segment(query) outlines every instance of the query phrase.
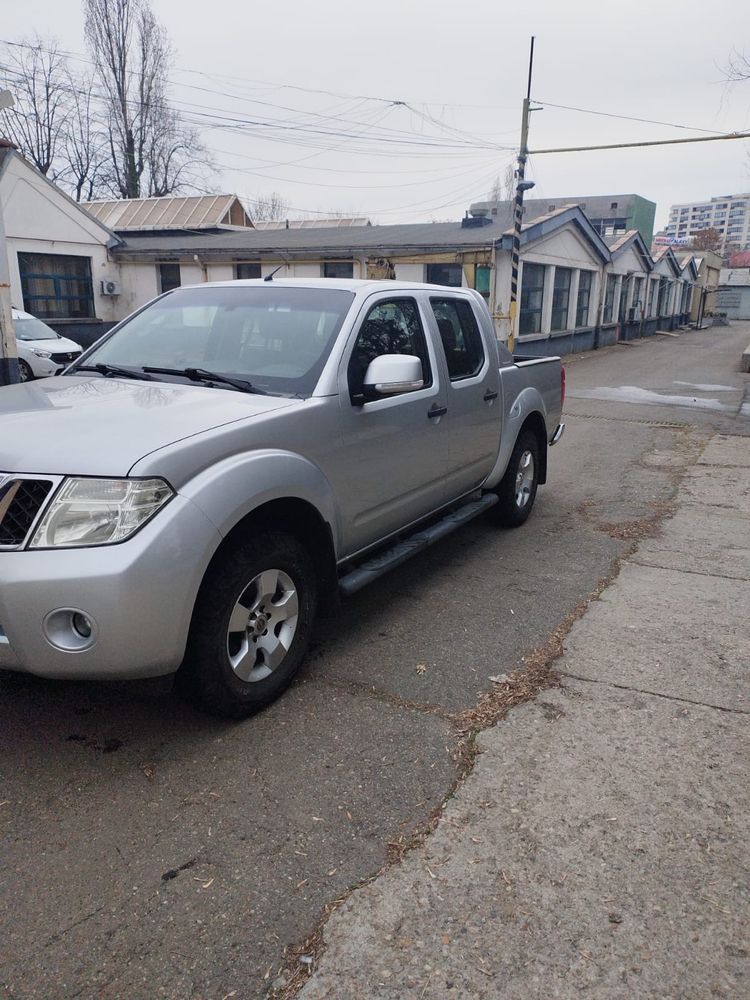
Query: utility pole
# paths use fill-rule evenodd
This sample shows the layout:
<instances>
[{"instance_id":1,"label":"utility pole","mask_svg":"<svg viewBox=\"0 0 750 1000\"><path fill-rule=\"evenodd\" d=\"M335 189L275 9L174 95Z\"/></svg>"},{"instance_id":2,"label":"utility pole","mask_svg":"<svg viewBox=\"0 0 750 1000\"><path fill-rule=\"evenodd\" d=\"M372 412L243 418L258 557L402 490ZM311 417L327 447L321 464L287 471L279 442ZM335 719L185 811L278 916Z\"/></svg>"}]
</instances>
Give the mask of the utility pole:
<instances>
[{"instance_id":1,"label":"utility pole","mask_svg":"<svg viewBox=\"0 0 750 1000\"><path fill-rule=\"evenodd\" d=\"M511 256L511 287L509 309L510 328L507 347L513 353L515 343L518 302L518 281L521 229L523 217L523 200L525 191L534 186L532 182L525 182L525 170L528 153L528 135L530 111L532 75L535 37L531 36L530 45L527 92L523 101L520 146L517 161L514 212L514 226Z\"/></svg>"},{"instance_id":2,"label":"utility pole","mask_svg":"<svg viewBox=\"0 0 750 1000\"><path fill-rule=\"evenodd\" d=\"M2 202L0 199L0 386L11 384L19 381L19 370L17 354L17 347L11 309L9 264L3 216ZM14 103L12 95L8 90L0 90L0 109L12 107Z\"/></svg>"}]
</instances>

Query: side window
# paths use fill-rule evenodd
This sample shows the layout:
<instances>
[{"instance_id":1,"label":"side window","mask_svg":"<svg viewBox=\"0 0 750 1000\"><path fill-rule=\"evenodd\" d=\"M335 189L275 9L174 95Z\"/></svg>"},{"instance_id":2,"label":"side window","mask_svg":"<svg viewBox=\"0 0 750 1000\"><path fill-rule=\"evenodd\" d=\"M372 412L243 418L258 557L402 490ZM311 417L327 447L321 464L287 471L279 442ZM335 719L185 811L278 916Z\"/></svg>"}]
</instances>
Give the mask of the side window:
<instances>
[{"instance_id":1,"label":"side window","mask_svg":"<svg viewBox=\"0 0 750 1000\"><path fill-rule=\"evenodd\" d=\"M356 340L348 368L348 380L351 397L355 399L362 392L366 370L372 360L384 354L405 354L419 357L422 364L424 387L432 385L432 378L426 342L416 301L412 299L394 299L377 303L368 313L363 322Z\"/></svg>"},{"instance_id":2,"label":"side window","mask_svg":"<svg viewBox=\"0 0 750 1000\"><path fill-rule=\"evenodd\" d=\"M431 304L436 320L447 362L448 371L451 381L471 377L479 372L484 362L484 351L481 336L471 304L467 300L448 298L431 298Z\"/></svg>"}]
</instances>

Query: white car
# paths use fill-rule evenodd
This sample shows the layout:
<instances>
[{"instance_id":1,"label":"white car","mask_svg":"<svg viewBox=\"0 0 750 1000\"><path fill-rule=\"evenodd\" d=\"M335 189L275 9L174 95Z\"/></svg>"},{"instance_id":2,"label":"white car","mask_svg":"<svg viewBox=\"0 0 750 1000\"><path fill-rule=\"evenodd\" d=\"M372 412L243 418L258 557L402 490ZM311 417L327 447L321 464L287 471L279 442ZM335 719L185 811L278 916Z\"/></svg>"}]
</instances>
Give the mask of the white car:
<instances>
[{"instance_id":1,"label":"white car","mask_svg":"<svg viewBox=\"0 0 750 1000\"><path fill-rule=\"evenodd\" d=\"M62 337L40 320L30 314L13 308L12 315L16 336L21 382L57 374L82 353L82 347L69 339Z\"/></svg>"}]
</instances>

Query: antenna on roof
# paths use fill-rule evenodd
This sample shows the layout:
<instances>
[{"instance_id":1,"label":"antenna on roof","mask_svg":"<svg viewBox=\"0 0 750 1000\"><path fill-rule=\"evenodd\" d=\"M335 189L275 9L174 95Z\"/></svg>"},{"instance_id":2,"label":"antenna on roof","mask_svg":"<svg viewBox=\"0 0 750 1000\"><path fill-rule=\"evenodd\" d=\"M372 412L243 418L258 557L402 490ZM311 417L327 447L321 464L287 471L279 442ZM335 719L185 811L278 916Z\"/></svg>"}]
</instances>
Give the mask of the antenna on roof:
<instances>
[{"instance_id":1,"label":"antenna on roof","mask_svg":"<svg viewBox=\"0 0 750 1000\"><path fill-rule=\"evenodd\" d=\"M272 281L275 274L283 268L286 264L281 264L262 279L267 282Z\"/></svg>"}]
</instances>

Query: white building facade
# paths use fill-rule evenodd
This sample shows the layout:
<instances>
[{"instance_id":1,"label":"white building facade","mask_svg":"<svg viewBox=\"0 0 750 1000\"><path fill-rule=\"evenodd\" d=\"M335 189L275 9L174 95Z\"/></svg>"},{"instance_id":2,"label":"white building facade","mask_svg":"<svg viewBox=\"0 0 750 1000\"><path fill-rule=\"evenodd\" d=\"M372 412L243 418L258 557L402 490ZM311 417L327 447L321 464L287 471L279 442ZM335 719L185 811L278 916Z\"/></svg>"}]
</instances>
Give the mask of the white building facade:
<instances>
[{"instance_id":1,"label":"white building facade","mask_svg":"<svg viewBox=\"0 0 750 1000\"><path fill-rule=\"evenodd\" d=\"M713 227L722 235L722 247L737 245L740 249L750 249L750 192L741 194L713 197L707 201L675 204L670 207L669 220L665 229L666 235L679 243L683 241L686 245L696 233Z\"/></svg>"},{"instance_id":2,"label":"white building facade","mask_svg":"<svg viewBox=\"0 0 750 1000\"><path fill-rule=\"evenodd\" d=\"M117 287L118 267L110 260L109 249L120 242L117 237L45 177L12 148L4 147L0 151L0 198L4 220L12 302L15 307L29 312L63 332L68 327L77 328L90 325L93 329L118 318L116 296L107 293L107 288Z\"/></svg>"}]
</instances>

